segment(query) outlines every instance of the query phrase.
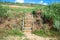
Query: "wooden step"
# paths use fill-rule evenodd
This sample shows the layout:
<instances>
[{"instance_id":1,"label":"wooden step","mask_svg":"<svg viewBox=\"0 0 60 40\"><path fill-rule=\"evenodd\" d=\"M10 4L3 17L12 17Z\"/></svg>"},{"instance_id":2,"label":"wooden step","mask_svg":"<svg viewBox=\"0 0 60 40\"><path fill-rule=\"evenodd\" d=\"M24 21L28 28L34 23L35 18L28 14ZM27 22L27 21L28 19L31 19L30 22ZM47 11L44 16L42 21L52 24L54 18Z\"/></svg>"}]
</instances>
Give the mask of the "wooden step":
<instances>
[{"instance_id":1,"label":"wooden step","mask_svg":"<svg viewBox=\"0 0 60 40\"><path fill-rule=\"evenodd\" d=\"M24 24L33 24L33 22L24 22Z\"/></svg>"},{"instance_id":2,"label":"wooden step","mask_svg":"<svg viewBox=\"0 0 60 40\"><path fill-rule=\"evenodd\" d=\"M23 32L32 32L32 30L23 30Z\"/></svg>"},{"instance_id":3,"label":"wooden step","mask_svg":"<svg viewBox=\"0 0 60 40\"><path fill-rule=\"evenodd\" d=\"M31 27L23 27L26 28L33 28Z\"/></svg>"},{"instance_id":4,"label":"wooden step","mask_svg":"<svg viewBox=\"0 0 60 40\"><path fill-rule=\"evenodd\" d=\"M36 20L40 20L40 17L37 17Z\"/></svg>"},{"instance_id":5,"label":"wooden step","mask_svg":"<svg viewBox=\"0 0 60 40\"><path fill-rule=\"evenodd\" d=\"M27 24L33 24L32 20L25 20L24 23Z\"/></svg>"},{"instance_id":6,"label":"wooden step","mask_svg":"<svg viewBox=\"0 0 60 40\"><path fill-rule=\"evenodd\" d=\"M31 17L32 18L34 16L30 15L26 15L25 17Z\"/></svg>"},{"instance_id":7,"label":"wooden step","mask_svg":"<svg viewBox=\"0 0 60 40\"><path fill-rule=\"evenodd\" d=\"M32 24L25 24L25 27L32 27Z\"/></svg>"},{"instance_id":8,"label":"wooden step","mask_svg":"<svg viewBox=\"0 0 60 40\"><path fill-rule=\"evenodd\" d=\"M26 22L23 24L33 24L33 22Z\"/></svg>"},{"instance_id":9,"label":"wooden step","mask_svg":"<svg viewBox=\"0 0 60 40\"><path fill-rule=\"evenodd\" d=\"M24 30L32 30L32 27L25 27Z\"/></svg>"},{"instance_id":10,"label":"wooden step","mask_svg":"<svg viewBox=\"0 0 60 40\"><path fill-rule=\"evenodd\" d=\"M33 22L33 20L24 20L25 23L29 23Z\"/></svg>"},{"instance_id":11,"label":"wooden step","mask_svg":"<svg viewBox=\"0 0 60 40\"><path fill-rule=\"evenodd\" d=\"M27 17L24 18L27 19L31 19L32 21L33 17L31 17L27 16Z\"/></svg>"},{"instance_id":12,"label":"wooden step","mask_svg":"<svg viewBox=\"0 0 60 40\"><path fill-rule=\"evenodd\" d=\"M33 18L25 18L25 20L29 20L27 19L32 20L33 20Z\"/></svg>"}]
</instances>

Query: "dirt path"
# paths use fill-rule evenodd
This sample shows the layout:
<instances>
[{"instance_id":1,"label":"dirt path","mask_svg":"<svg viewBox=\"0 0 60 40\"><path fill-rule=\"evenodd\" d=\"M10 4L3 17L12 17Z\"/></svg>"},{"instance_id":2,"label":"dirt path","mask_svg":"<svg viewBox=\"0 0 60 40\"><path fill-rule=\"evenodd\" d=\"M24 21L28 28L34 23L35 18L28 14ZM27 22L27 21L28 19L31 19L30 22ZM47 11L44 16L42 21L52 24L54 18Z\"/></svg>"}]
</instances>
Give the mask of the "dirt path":
<instances>
[{"instance_id":1,"label":"dirt path","mask_svg":"<svg viewBox=\"0 0 60 40\"><path fill-rule=\"evenodd\" d=\"M21 6L13 5L7 5L11 8L35 8L33 7L25 6ZM6 5L1 5L4 6L8 6Z\"/></svg>"},{"instance_id":2,"label":"dirt path","mask_svg":"<svg viewBox=\"0 0 60 40\"><path fill-rule=\"evenodd\" d=\"M52 38L46 37L41 37L34 34L28 33L24 33L29 40L58 40L56 38Z\"/></svg>"},{"instance_id":3,"label":"dirt path","mask_svg":"<svg viewBox=\"0 0 60 40\"><path fill-rule=\"evenodd\" d=\"M26 35L21 37L19 36L11 36L13 35L3 38L5 39L0 39L1 40L58 40L56 38L52 38L46 37L41 37L34 34L28 33L23 33Z\"/></svg>"}]
</instances>

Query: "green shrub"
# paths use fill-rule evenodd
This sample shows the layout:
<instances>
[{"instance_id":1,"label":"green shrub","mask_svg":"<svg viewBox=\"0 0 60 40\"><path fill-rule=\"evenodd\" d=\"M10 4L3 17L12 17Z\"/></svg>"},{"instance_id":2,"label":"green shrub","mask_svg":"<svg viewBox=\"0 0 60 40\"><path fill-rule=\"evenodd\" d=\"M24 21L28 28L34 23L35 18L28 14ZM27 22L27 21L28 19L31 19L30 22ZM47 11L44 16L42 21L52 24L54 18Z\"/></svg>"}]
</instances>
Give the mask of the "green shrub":
<instances>
[{"instance_id":1,"label":"green shrub","mask_svg":"<svg viewBox=\"0 0 60 40\"><path fill-rule=\"evenodd\" d=\"M22 37L24 34L19 30L7 30L3 28L2 30L0 27L0 39L2 39L4 37L10 36L10 35L14 36L18 36Z\"/></svg>"},{"instance_id":2,"label":"green shrub","mask_svg":"<svg viewBox=\"0 0 60 40\"><path fill-rule=\"evenodd\" d=\"M36 30L32 33L37 35L39 36L43 36L46 37L47 36L44 30L42 29L38 30Z\"/></svg>"},{"instance_id":3,"label":"green shrub","mask_svg":"<svg viewBox=\"0 0 60 40\"><path fill-rule=\"evenodd\" d=\"M60 4L56 3L58 4L53 4L46 6L43 8L42 9L42 16L43 18L45 14L45 18L48 19L51 17L52 17L54 22L53 23L53 27L58 29L59 31L60 29L59 25L60 27L60 10L59 12L60 8Z\"/></svg>"},{"instance_id":4,"label":"green shrub","mask_svg":"<svg viewBox=\"0 0 60 40\"><path fill-rule=\"evenodd\" d=\"M7 34L12 35L16 35L21 37L22 35L23 37L23 33L21 31L17 30L11 30L7 32L9 33Z\"/></svg>"},{"instance_id":5,"label":"green shrub","mask_svg":"<svg viewBox=\"0 0 60 40\"><path fill-rule=\"evenodd\" d=\"M49 37L60 37L60 32L52 30L49 31L49 34L47 31L46 33L44 29L39 29L41 30L36 30L32 33L38 35L38 36Z\"/></svg>"},{"instance_id":6,"label":"green shrub","mask_svg":"<svg viewBox=\"0 0 60 40\"><path fill-rule=\"evenodd\" d=\"M54 4L50 5L50 9L53 10L52 15L54 19L54 22L53 27L57 29L58 30L60 30L60 10L59 12L60 8L60 3L56 3L58 4Z\"/></svg>"},{"instance_id":7,"label":"green shrub","mask_svg":"<svg viewBox=\"0 0 60 40\"><path fill-rule=\"evenodd\" d=\"M8 16L8 15L7 11L10 9L8 7L4 7L0 5L0 17L3 17L4 18Z\"/></svg>"},{"instance_id":8,"label":"green shrub","mask_svg":"<svg viewBox=\"0 0 60 40\"><path fill-rule=\"evenodd\" d=\"M54 26L53 24L54 28L55 28L60 31L60 21L56 20L54 22Z\"/></svg>"}]
</instances>

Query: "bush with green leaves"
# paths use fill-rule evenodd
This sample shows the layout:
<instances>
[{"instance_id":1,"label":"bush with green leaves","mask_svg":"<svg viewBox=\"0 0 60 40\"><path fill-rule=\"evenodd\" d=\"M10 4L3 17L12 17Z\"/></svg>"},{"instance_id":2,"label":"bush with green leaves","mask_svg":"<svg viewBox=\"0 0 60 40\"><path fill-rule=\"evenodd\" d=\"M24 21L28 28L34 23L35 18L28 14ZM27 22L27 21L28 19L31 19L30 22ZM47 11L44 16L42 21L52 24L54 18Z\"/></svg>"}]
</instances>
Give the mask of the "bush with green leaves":
<instances>
[{"instance_id":1,"label":"bush with green leaves","mask_svg":"<svg viewBox=\"0 0 60 40\"><path fill-rule=\"evenodd\" d=\"M60 4L53 4L53 8L54 14L54 27L58 29L59 31L60 29Z\"/></svg>"},{"instance_id":2,"label":"bush with green leaves","mask_svg":"<svg viewBox=\"0 0 60 40\"><path fill-rule=\"evenodd\" d=\"M20 37L24 35L21 31L17 30L14 29L14 30L7 31L8 35L14 35L12 36L17 35L15 36L20 36Z\"/></svg>"},{"instance_id":3,"label":"bush with green leaves","mask_svg":"<svg viewBox=\"0 0 60 40\"><path fill-rule=\"evenodd\" d=\"M60 30L60 4L58 3L56 4L55 2L54 4L48 5L44 7L40 10L42 10L42 17L44 17L44 14L46 18L49 19L51 16L53 19L53 27L57 29L58 30Z\"/></svg>"},{"instance_id":4,"label":"bush with green leaves","mask_svg":"<svg viewBox=\"0 0 60 40\"><path fill-rule=\"evenodd\" d=\"M1 4L0 6L0 17L3 17L4 18L8 16L8 15L7 11L10 9L6 6L7 7L3 7Z\"/></svg>"},{"instance_id":5,"label":"bush with green leaves","mask_svg":"<svg viewBox=\"0 0 60 40\"><path fill-rule=\"evenodd\" d=\"M57 29L58 30L60 30L60 4L56 3L58 4L54 4L50 5L50 10L52 10L52 13L51 11L52 15L51 13L52 17L54 18L54 22L53 27Z\"/></svg>"}]
</instances>

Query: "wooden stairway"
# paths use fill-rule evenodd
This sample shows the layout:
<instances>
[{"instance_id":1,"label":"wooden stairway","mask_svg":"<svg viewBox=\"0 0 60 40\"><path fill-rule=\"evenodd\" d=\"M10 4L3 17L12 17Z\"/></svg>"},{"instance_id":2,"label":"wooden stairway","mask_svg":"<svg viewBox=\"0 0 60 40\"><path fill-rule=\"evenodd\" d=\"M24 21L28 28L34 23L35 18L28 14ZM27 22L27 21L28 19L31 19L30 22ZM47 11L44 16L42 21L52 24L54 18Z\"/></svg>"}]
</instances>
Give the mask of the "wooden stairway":
<instances>
[{"instance_id":1,"label":"wooden stairway","mask_svg":"<svg viewBox=\"0 0 60 40\"><path fill-rule=\"evenodd\" d=\"M26 14L24 21L24 25L23 32L26 33L31 33L33 28L33 17L31 13L27 13L29 14Z\"/></svg>"}]
</instances>

